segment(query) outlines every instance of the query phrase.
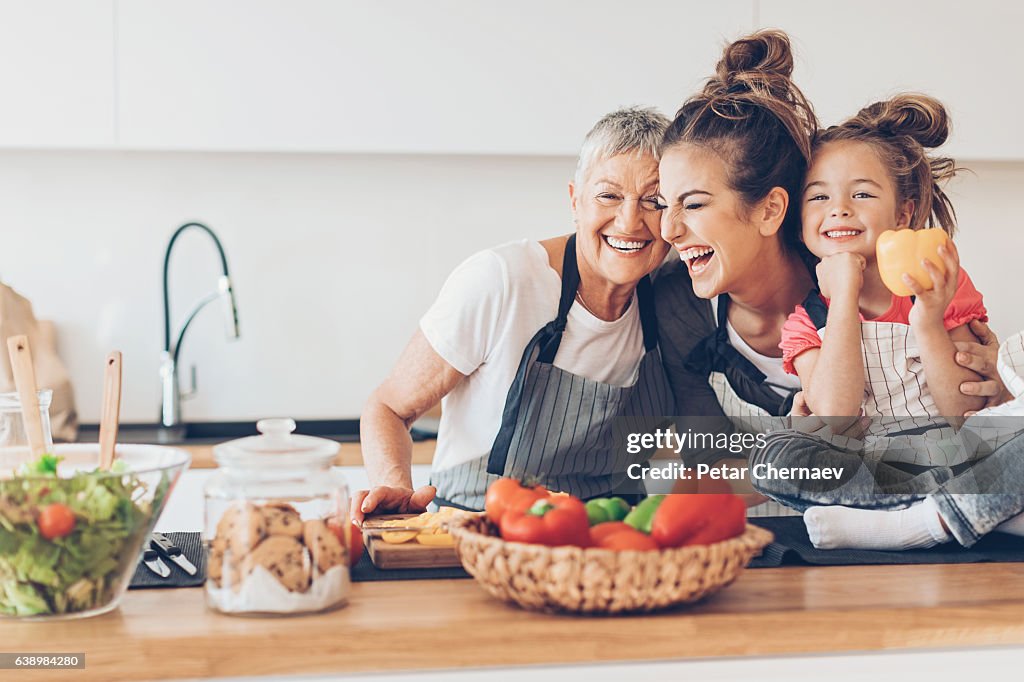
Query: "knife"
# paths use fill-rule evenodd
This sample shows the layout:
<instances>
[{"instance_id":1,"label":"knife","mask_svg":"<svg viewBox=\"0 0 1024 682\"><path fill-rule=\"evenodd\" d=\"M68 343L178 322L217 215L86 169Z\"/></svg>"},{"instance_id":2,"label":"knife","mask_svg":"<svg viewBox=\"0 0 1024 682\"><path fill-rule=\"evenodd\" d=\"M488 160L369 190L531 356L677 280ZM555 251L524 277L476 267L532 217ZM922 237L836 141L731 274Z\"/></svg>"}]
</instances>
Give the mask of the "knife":
<instances>
[{"instance_id":1,"label":"knife","mask_svg":"<svg viewBox=\"0 0 1024 682\"><path fill-rule=\"evenodd\" d=\"M367 526L360 526L360 532L364 535L379 535L385 532L422 532L427 529L426 527L406 526L385 527L379 526L365 527Z\"/></svg>"},{"instance_id":2,"label":"knife","mask_svg":"<svg viewBox=\"0 0 1024 682\"><path fill-rule=\"evenodd\" d=\"M162 557L175 563L183 570L191 576L196 575L197 569L184 555L181 549L175 545L168 537L161 533L152 533L150 544L151 548L161 555Z\"/></svg>"},{"instance_id":3,"label":"knife","mask_svg":"<svg viewBox=\"0 0 1024 682\"><path fill-rule=\"evenodd\" d=\"M143 562L147 568L161 578L167 578L170 574L170 570L168 566L164 564L157 552L151 549L146 549L143 553Z\"/></svg>"}]
</instances>

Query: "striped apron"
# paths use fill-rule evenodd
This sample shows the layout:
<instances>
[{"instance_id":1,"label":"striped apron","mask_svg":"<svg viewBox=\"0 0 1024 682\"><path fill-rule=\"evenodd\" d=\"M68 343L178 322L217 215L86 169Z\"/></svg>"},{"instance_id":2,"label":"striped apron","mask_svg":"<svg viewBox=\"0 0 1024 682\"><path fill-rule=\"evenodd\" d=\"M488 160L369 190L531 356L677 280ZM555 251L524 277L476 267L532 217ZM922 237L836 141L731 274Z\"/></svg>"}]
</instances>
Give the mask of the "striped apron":
<instances>
[{"instance_id":1,"label":"striped apron","mask_svg":"<svg viewBox=\"0 0 1024 682\"><path fill-rule=\"evenodd\" d=\"M628 454L623 442L615 437L619 430L642 432L650 430L656 418L671 415L675 406L659 352L652 286L647 276L638 283L637 295L645 352L641 359L636 382L632 386L619 387L585 378L553 365L579 285L575 235L568 240L564 256L560 299L557 317L536 333L525 349L504 406L501 425L489 454L431 474L431 484L437 487L436 504L478 510L483 508L487 486L500 477L531 478L549 489L570 493L584 499L612 494L635 498L645 495L642 481L629 479L625 472L631 464L644 464L654 453Z\"/></svg>"},{"instance_id":2,"label":"striped apron","mask_svg":"<svg viewBox=\"0 0 1024 682\"><path fill-rule=\"evenodd\" d=\"M870 460L928 468L937 466L956 467L987 456L998 447L1019 434L1019 430L983 425L958 433L939 412L926 382L926 373L914 332L909 323L861 321L861 347L865 378L865 393L862 407L864 415L872 419L863 440L864 457ZM820 337L827 321L828 308L815 291L805 303L805 308Z\"/></svg>"},{"instance_id":3,"label":"striped apron","mask_svg":"<svg viewBox=\"0 0 1024 682\"><path fill-rule=\"evenodd\" d=\"M799 390L774 385L767 381L767 377L746 357L730 343L727 328L729 298L728 294L720 294L717 302L716 329L693 348L685 360L685 368L692 372L706 375L724 413L741 432L760 432L765 429L758 419L788 415L791 410L793 399ZM781 388L787 392L784 396L774 389Z\"/></svg>"},{"instance_id":4,"label":"striped apron","mask_svg":"<svg viewBox=\"0 0 1024 682\"><path fill-rule=\"evenodd\" d=\"M738 433L760 434L779 429L780 417L790 413L795 395L800 390L779 386L787 395L781 395L754 364L730 343L728 335L728 317L729 295L722 293L717 300L716 329L692 349L685 362L687 369L698 374L705 374L723 412ZM747 517L782 516L800 515L772 499L747 509Z\"/></svg>"}]
</instances>

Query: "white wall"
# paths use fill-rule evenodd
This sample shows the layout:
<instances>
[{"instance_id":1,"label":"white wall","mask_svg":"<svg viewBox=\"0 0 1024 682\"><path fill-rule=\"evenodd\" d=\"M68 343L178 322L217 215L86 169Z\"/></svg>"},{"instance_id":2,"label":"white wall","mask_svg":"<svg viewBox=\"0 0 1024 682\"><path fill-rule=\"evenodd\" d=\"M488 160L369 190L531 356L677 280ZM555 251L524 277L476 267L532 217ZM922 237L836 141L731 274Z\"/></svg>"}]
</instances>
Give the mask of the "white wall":
<instances>
[{"instance_id":1,"label":"white wall","mask_svg":"<svg viewBox=\"0 0 1024 682\"><path fill-rule=\"evenodd\" d=\"M34 301L37 315L58 321L61 351L70 366L83 419L97 421L103 357L112 347L125 351L125 421L156 421L159 400L157 366L162 337L160 274L164 246L175 226L189 219L206 220L226 246L239 300L242 339L227 343L217 309L207 311L186 340L182 367L198 364L200 396L184 405L186 420L253 419L270 414L321 418L357 415L367 394L387 371L448 272L462 258L487 245L522 237L538 238L569 231L566 184L574 165L570 157L404 156L54 152L0 152L0 277ZM1024 327L1024 309L1020 304L1024 228L1015 208L1024 180L1024 164L968 163L976 173L959 179L952 190L963 228L959 243L964 263L989 303L995 327L1002 335ZM198 233L182 238L173 262L172 287L176 318L215 282L217 266L212 249Z\"/></svg>"},{"instance_id":2,"label":"white wall","mask_svg":"<svg viewBox=\"0 0 1024 682\"><path fill-rule=\"evenodd\" d=\"M198 365L200 396L183 406L186 419L254 419L261 416L333 417L357 415L370 389L384 376L450 269L471 252L499 241L569 232L567 183L575 164L569 158L49 152L0 152L0 278L33 300L37 315L58 322L62 355L69 362L83 419L97 421L103 357L112 347L125 352L125 421L156 421L159 398L157 369L162 340L160 278L164 246L175 227L189 219L204 220L222 237L238 295L242 339L226 342L218 310L212 306L188 333L182 357L182 372L194 361ZM176 321L186 313L190 303L214 286L219 265L203 234L184 235L175 248L171 282Z\"/></svg>"}]
</instances>

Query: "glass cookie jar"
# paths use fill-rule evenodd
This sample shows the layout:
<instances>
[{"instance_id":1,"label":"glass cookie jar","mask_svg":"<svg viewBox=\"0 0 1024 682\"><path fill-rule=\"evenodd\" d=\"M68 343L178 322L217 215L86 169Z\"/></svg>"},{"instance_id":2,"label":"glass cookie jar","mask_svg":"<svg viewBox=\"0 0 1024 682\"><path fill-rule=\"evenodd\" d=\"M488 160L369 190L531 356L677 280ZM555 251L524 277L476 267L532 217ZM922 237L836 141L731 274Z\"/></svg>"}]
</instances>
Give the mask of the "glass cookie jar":
<instances>
[{"instance_id":1,"label":"glass cookie jar","mask_svg":"<svg viewBox=\"0 0 1024 682\"><path fill-rule=\"evenodd\" d=\"M207 553L206 601L210 608L224 613L246 615L287 615L325 611L346 604L350 590L349 558L351 554L349 526L348 489L343 477L330 468L340 446L331 440L293 434L297 424L291 419L261 419L256 426L261 435L241 438L214 447L214 454L219 467L205 487L205 542Z\"/></svg>"}]
</instances>

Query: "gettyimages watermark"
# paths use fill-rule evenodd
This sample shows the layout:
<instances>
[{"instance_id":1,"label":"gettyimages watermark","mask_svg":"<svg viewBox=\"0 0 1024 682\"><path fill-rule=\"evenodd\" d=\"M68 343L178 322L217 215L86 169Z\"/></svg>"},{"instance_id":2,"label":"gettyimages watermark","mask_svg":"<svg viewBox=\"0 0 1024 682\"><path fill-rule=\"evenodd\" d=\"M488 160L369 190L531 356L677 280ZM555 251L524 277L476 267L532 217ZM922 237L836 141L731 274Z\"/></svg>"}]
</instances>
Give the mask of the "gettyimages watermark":
<instances>
[{"instance_id":1,"label":"gettyimages watermark","mask_svg":"<svg viewBox=\"0 0 1024 682\"><path fill-rule=\"evenodd\" d=\"M616 468L612 475L621 486L631 489L652 481L745 481L766 494L779 497L835 493L837 499L852 499L859 495L899 495L920 496L942 491L954 494L1024 494L1024 417L933 418L929 417L882 418L754 417L664 417L620 417L613 424L611 437Z\"/></svg>"},{"instance_id":2,"label":"gettyimages watermark","mask_svg":"<svg viewBox=\"0 0 1024 682\"><path fill-rule=\"evenodd\" d=\"M770 480L840 480L844 471L844 467L802 467L776 466L770 463L758 463L752 466L714 466L702 463L691 467L681 463L672 462L658 463L632 464L627 468L626 475L632 480L673 480L688 481L695 480L738 481L749 480L753 481Z\"/></svg>"}]
</instances>

